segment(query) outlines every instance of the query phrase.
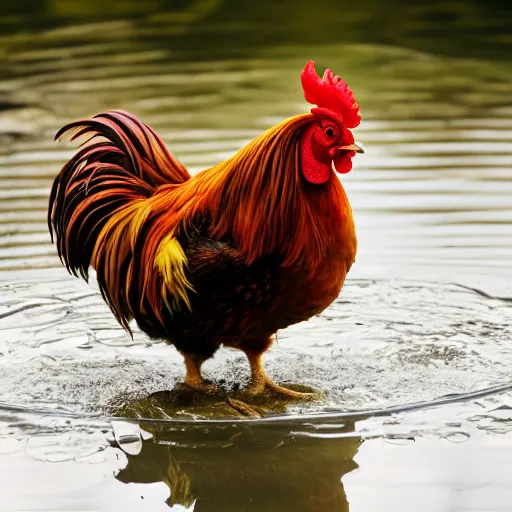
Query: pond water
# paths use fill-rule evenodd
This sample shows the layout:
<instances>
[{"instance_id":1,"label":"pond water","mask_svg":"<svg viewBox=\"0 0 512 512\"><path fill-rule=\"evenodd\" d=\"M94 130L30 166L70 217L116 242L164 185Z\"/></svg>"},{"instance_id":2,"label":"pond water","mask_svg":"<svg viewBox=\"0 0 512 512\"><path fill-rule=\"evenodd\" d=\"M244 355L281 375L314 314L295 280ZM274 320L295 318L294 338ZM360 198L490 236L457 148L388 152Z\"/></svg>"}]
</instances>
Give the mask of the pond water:
<instances>
[{"instance_id":1,"label":"pond water","mask_svg":"<svg viewBox=\"0 0 512 512\"><path fill-rule=\"evenodd\" d=\"M0 7L0 466L0 510L170 510L222 511L512 510L512 344L512 109L511 12L497 1L398 3L392 7L370 0L348 7L327 0L268 2L248 4L220 0L119 2L27 1ZM276 381L306 384L326 392L326 400L275 411L261 420L234 419L209 406L149 410L154 421L113 418L138 412L127 405L156 392L171 389L185 375L181 359L174 349L136 332L133 340L118 326L96 288L72 277L63 270L47 232L46 211L51 181L76 147L52 141L56 131L67 122L113 108L129 110L154 128L192 173L226 159L262 131L285 118L310 110L302 95L299 74L309 58L341 75L355 92L364 120L354 134L365 149L343 181L354 211L359 241L359 255L339 299L320 316L281 332L264 362ZM228 387L248 379L247 363L239 353L224 349L205 365L205 376Z\"/></svg>"}]
</instances>

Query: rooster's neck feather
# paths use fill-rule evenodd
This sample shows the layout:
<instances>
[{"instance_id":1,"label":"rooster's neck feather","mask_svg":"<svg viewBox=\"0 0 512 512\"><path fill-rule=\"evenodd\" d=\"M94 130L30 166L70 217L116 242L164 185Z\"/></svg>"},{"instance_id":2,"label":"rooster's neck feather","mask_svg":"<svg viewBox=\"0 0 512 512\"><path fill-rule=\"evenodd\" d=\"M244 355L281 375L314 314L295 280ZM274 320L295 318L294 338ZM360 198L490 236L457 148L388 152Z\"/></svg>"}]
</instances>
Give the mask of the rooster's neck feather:
<instances>
[{"instance_id":1,"label":"rooster's neck feather","mask_svg":"<svg viewBox=\"0 0 512 512\"><path fill-rule=\"evenodd\" d=\"M243 252L248 264L265 255L277 252L282 256L285 265L303 265L314 266L324 261L330 251L352 263L355 252L355 236L351 209L342 186L334 174L327 183L318 186L310 184L304 179L300 165L300 146L303 132L314 117L307 114L289 119L265 132L228 160L195 176L189 182L179 186L179 195L183 193L183 187L189 187L194 197L190 198L188 215L207 214L211 221L211 234L213 238L230 240Z\"/></svg>"}]
</instances>

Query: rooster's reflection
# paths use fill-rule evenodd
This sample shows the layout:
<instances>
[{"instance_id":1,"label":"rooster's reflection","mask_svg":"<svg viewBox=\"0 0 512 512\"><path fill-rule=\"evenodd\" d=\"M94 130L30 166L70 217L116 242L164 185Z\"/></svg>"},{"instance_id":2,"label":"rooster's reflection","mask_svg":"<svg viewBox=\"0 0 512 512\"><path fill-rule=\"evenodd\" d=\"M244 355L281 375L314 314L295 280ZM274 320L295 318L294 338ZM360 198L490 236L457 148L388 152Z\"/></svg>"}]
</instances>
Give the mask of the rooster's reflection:
<instances>
[{"instance_id":1,"label":"rooster's reflection","mask_svg":"<svg viewBox=\"0 0 512 512\"><path fill-rule=\"evenodd\" d=\"M347 424L334 430L322 438L291 434L290 427L255 427L235 432L227 443L217 438L217 444L198 443L195 434L188 435L186 431L177 432L153 431L153 439L144 442L141 452L137 456L128 455L128 465L116 476L121 482L148 483L163 482L170 488L169 506L179 504L196 512L223 511L280 511L309 512L320 511L345 512L350 509L341 479L344 475L358 467L354 460L361 442L360 438L348 436L354 429L354 424Z\"/></svg>"}]
</instances>

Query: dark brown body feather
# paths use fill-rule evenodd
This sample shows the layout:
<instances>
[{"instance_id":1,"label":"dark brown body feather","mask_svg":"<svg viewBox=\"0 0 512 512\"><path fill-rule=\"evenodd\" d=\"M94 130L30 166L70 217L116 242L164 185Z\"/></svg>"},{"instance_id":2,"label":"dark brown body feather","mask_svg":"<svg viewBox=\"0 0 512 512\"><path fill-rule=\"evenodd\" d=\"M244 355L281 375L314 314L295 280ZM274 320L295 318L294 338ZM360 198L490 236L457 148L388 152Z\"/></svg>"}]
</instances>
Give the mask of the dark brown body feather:
<instances>
[{"instance_id":1,"label":"dark brown body feather","mask_svg":"<svg viewBox=\"0 0 512 512\"><path fill-rule=\"evenodd\" d=\"M324 288L318 288L319 275L311 279L299 268L282 267L283 259L279 254L268 255L248 265L239 250L229 243L210 239L205 236L207 230L203 228L203 232L195 231L193 236L185 235L179 238L188 260L187 277L195 291L189 295L192 310L184 309L171 314L167 309L164 313L166 330L156 328L152 333L150 325L140 325L146 332L154 337L170 340L181 352L195 354L208 358L223 344L235 348L248 343L265 343L278 330L308 319L326 308L338 295L342 285L342 280L335 281L335 274L325 269L323 273L331 282L331 292L326 294Z\"/></svg>"}]
</instances>

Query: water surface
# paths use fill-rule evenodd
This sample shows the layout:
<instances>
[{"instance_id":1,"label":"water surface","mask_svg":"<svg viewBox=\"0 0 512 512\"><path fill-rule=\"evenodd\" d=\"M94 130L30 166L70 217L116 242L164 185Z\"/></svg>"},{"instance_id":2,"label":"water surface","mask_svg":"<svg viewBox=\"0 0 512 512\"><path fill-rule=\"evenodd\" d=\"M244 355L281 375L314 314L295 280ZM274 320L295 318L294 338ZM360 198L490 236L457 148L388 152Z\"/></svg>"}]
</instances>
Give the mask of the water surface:
<instances>
[{"instance_id":1,"label":"water surface","mask_svg":"<svg viewBox=\"0 0 512 512\"><path fill-rule=\"evenodd\" d=\"M168 510L169 505L199 510L350 510L408 510L426 505L425 510L470 510L468 506L504 510L511 482L502 453L510 455L510 397L512 271L512 179L512 82L510 14L491 2L406 4L392 10L370 0L341 10L328 1L272 3L262 7L207 0L169 4L155 0L147 3L47 2L43 6L27 1L0 10L0 266L0 480L9 490L3 506L8 510L87 506L103 510ZM320 316L279 333L279 341L265 358L270 374L280 382L300 382L326 391L325 402L291 407L275 425L192 423L205 412L184 408L171 417L179 423L140 424L151 436L142 443L138 427L109 420L120 405L172 387L184 377L181 359L174 349L136 333L133 340L118 326L95 288L69 276L63 269L50 242L45 220L48 195L53 177L76 149L70 144L53 142L54 133L65 123L112 108L128 109L153 127L192 173L225 159L271 125L309 109L302 95L298 73L311 57L320 69L330 66L351 85L361 106L364 121L355 133L366 150L343 181L354 210L359 239L359 256L339 299ZM235 351L222 350L205 367L206 376L229 387L249 379L245 359ZM125 451L112 447L124 427L133 439ZM441 397L459 395L464 399L435 407L421 406ZM28 489L24 482L44 476L47 486ZM479 459L486 471L465 471ZM489 483L493 491L463 491ZM446 455L453 471L439 464ZM406 473L413 460L419 473Z\"/></svg>"}]
</instances>

